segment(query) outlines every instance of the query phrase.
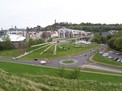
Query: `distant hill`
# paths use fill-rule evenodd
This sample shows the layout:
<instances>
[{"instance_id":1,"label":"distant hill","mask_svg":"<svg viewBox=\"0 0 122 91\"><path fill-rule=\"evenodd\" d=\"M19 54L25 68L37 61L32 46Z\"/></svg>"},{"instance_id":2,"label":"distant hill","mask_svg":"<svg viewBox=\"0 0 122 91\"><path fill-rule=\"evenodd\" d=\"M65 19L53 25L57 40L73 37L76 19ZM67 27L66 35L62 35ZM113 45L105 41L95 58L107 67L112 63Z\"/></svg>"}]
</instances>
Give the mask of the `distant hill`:
<instances>
[{"instance_id":1,"label":"distant hill","mask_svg":"<svg viewBox=\"0 0 122 91\"><path fill-rule=\"evenodd\" d=\"M62 27L70 28L71 29L75 29L88 31L93 32L103 32L113 30L122 30L122 24L103 24L97 23L99 24L88 23L84 23L76 24L64 22L59 22L61 23L56 23L48 26L43 29L46 30L50 30L54 31Z\"/></svg>"}]
</instances>

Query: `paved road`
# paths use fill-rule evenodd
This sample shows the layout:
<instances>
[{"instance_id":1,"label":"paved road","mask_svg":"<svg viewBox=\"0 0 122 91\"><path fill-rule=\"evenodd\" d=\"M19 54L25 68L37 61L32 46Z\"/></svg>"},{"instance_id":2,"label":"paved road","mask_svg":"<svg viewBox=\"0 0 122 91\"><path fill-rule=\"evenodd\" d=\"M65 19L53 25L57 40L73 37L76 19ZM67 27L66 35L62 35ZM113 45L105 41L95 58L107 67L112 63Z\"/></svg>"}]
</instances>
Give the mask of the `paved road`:
<instances>
[{"instance_id":1,"label":"paved road","mask_svg":"<svg viewBox=\"0 0 122 91\"><path fill-rule=\"evenodd\" d=\"M54 67L59 66L80 66L87 62L88 62L87 59L87 58L91 53L90 49L89 51L85 52L70 56L60 58L56 58L48 61L51 61L45 65L52 66L56 66ZM32 60L25 60L17 59L16 61L15 59L16 62L23 63L35 64L39 64L39 62ZM70 59L75 61L75 63L69 64L63 64L60 62L68 59ZM13 58L8 58L0 57L0 60L11 61L15 62L14 61L14 60L11 59ZM103 46L101 47L99 48L101 48L105 47ZM87 54L85 57L84 54Z\"/></svg>"},{"instance_id":2,"label":"paved road","mask_svg":"<svg viewBox=\"0 0 122 91\"><path fill-rule=\"evenodd\" d=\"M45 65L48 66L54 66L52 67L65 66L67 67L72 66L81 66L87 63L92 65L96 65L97 66L106 68L111 69L122 71L122 69L120 68L116 68L108 66L107 66L100 64L95 64L91 62L87 61L88 56L92 53L92 50L88 50L88 51L81 53L69 56L61 58L57 58L48 60L50 62ZM39 65L39 62L38 61L30 60L22 60L18 59L17 61L16 59L15 62L21 63L23 63L32 64ZM62 61L66 60L70 60L68 59L74 60L74 63L70 64L63 64ZM108 46L104 45L99 47L98 47L94 49L94 51L100 49L98 50L102 50ZM0 60L11 61L13 61L14 62L14 60L13 60L10 58L6 58L0 57Z\"/></svg>"},{"instance_id":3,"label":"paved road","mask_svg":"<svg viewBox=\"0 0 122 91\"><path fill-rule=\"evenodd\" d=\"M61 58L58 58L50 60L50 61L51 62L46 65L53 66L80 66L84 64L89 63L91 64L91 62L87 61L88 56L91 54L92 54L93 51L92 50L88 50L88 51L77 54L65 57ZM62 61L69 60L69 59L72 60L76 61L75 62L71 64L63 64ZM107 46L105 45L98 47L94 49L94 51L98 49L101 50Z\"/></svg>"}]
</instances>

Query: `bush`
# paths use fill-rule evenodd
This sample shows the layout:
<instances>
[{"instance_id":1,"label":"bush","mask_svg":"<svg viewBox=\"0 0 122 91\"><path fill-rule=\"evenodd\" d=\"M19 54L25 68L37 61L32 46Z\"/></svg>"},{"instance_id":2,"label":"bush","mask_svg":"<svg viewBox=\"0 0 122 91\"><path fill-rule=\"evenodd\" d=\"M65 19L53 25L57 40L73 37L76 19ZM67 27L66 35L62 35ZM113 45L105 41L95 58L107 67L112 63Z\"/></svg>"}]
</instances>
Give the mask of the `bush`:
<instances>
[{"instance_id":1,"label":"bush","mask_svg":"<svg viewBox=\"0 0 122 91\"><path fill-rule=\"evenodd\" d=\"M78 78L80 75L80 69L77 67L70 71L68 75L65 71L65 68L63 67L62 66L59 70L59 71L58 75L63 78L74 79L78 79Z\"/></svg>"},{"instance_id":2,"label":"bush","mask_svg":"<svg viewBox=\"0 0 122 91\"><path fill-rule=\"evenodd\" d=\"M32 46L33 45L44 43L44 40L40 39L32 40L34 39L29 39L29 41L27 45L28 45L28 47Z\"/></svg>"},{"instance_id":3,"label":"bush","mask_svg":"<svg viewBox=\"0 0 122 91\"><path fill-rule=\"evenodd\" d=\"M75 69L74 67L74 70L69 73L68 78L71 79L78 79L78 78L80 75L80 70L77 66Z\"/></svg>"},{"instance_id":4,"label":"bush","mask_svg":"<svg viewBox=\"0 0 122 91\"><path fill-rule=\"evenodd\" d=\"M0 50L13 49L14 47L14 46L11 41L7 40L8 41L0 42Z\"/></svg>"}]
</instances>

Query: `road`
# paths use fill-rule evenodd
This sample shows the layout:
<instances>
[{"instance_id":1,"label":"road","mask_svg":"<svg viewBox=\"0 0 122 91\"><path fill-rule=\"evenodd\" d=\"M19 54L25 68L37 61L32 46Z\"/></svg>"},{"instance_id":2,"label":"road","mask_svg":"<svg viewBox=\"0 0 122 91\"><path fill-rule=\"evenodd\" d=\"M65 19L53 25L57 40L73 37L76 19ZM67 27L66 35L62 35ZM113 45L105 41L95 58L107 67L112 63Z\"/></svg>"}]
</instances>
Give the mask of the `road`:
<instances>
[{"instance_id":1,"label":"road","mask_svg":"<svg viewBox=\"0 0 122 91\"><path fill-rule=\"evenodd\" d=\"M87 60L88 56L92 54L93 51L92 50L88 50L88 51L73 55L65 57L60 58L48 59L49 63L46 64L46 66L51 66L55 67L62 66L68 67L73 66L71 67L76 66L80 66L81 67L83 65L88 65L86 64L91 65L92 65L108 69L113 70L119 72L117 71L122 72L122 68L118 68L107 66L100 64L96 63L98 64L95 64L91 62L90 62ZM15 60L16 63L17 62L18 63L25 63L30 64L39 65L39 62L38 61L30 60L25 60L17 59L19 60ZM95 48L94 51L97 50L104 50L104 48L108 47L106 45L102 45L102 46ZM6 58L0 57L0 60L11 61L12 61L15 62L11 58ZM66 64L63 63L63 61L68 60L69 60L69 59L74 61L74 63Z\"/></svg>"}]
</instances>

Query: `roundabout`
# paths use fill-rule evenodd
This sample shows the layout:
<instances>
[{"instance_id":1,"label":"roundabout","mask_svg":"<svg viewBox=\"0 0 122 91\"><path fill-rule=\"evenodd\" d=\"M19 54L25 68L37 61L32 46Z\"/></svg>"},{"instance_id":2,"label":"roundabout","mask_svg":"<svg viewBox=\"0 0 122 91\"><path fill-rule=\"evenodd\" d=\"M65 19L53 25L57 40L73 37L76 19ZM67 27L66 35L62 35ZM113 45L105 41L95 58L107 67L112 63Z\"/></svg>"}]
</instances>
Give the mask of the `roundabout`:
<instances>
[{"instance_id":1,"label":"roundabout","mask_svg":"<svg viewBox=\"0 0 122 91\"><path fill-rule=\"evenodd\" d=\"M77 61L76 60L68 59L66 60L62 60L58 63L65 65L68 65L77 63Z\"/></svg>"}]
</instances>

